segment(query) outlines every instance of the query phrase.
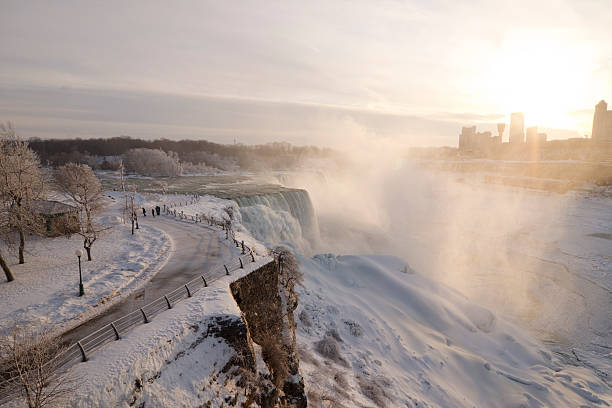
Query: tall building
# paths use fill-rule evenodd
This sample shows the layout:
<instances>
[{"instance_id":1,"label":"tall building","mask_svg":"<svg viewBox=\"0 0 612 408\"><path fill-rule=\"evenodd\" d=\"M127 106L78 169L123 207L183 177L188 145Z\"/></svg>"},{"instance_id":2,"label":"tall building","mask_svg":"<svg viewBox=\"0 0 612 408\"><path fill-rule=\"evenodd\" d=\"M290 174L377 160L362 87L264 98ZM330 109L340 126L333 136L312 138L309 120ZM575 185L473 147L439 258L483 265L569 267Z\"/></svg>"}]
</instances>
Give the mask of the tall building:
<instances>
[{"instance_id":1,"label":"tall building","mask_svg":"<svg viewBox=\"0 0 612 408\"><path fill-rule=\"evenodd\" d=\"M468 150L473 148L476 131L476 126L466 127L464 126L461 133L459 137L459 150Z\"/></svg>"},{"instance_id":2,"label":"tall building","mask_svg":"<svg viewBox=\"0 0 612 408\"><path fill-rule=\"evenodd\" d=\"M505 123L498 123L497 125L498 135L501 139L502 138L506 125Z\"/></svg>"},{"instance_id":3,"label":"tall building","mask_svg":"<svg viewBox=\"0 0 612 408\"><path fill-rule=\"evenodd\" d=\"M538 130L537 126L533 126L535 127L528 127L526 130L526 143L528 144L537 143L538 139Z\"/></svg>"},{"instance_id":4,"label":"tall building","mask_svg":"<svg viewBox=\"0 0 612 408\"><path fill-rule=\"evenodd\" d=\"M473 151L486 152L496 148L496 145L501 145L501 137L493 137L491 132L487 131L483 132L476 132L476 126L472 126L470 127L462 127L462 131L459 137L459 150L468 151Z\"/></svg>"},{"instance_id":5,"label":"tall building","mask_svg":"<svg viewBox=\"0 0 612 408\"><path fill-rule=\"evenodd\" d=\"M539 127L536 126L527 128L526 133L526 141L527 145L542 147L546 143L547 139L547 133L538 133L538 128Z\"/></svg>"},{"instance_id":6,"label":"tall building","mask_svg":"<svg viewBox=\"0 0 612 408\"><path fill-rule=\"evenodd\" d=\"M510 118L509 141L512 144L520 144L525 143L524 124L524 113L512 113Z\"/></svg>"},{"instance_id":7,"label":"tall building","mask_svg":"<svg viewBox=\"0 0 612 408\"><path fill-rule=\"evenodd\" d=\"M607 110L607 103L602 99L596 106L593 120L592 139L594 143L612 142L612 111Z\"/></svg>"}]
</instances>

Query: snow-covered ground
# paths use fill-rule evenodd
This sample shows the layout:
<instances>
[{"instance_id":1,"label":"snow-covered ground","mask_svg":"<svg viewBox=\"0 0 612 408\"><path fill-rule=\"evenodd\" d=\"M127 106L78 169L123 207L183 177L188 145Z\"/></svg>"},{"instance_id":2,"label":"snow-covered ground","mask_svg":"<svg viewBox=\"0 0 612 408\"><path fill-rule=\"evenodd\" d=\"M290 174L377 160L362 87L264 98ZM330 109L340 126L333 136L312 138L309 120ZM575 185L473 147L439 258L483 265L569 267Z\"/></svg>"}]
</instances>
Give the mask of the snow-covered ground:
<instances>
[{"instance_id":1,"label":"snow-covered ground","mask_svg":"<svg viewBox=\"0 0 612 408\"><path fill-rule=\"evenodd\" d=\"M13 282L0 281L0 335L5 335L16 325L33 327L41 329L46 327L58 332L71 328L103 310L139 288L151 278L166 262L173 243L164 232L152 226L143 226L137 235L131 235L130 225L121 223L116 206L111 203L107 213L103 216L105 224L112 225L112 229L103 234L92 246L92 261L88 262L85 252L81 259L85 296L78 297L79 269L75 251L84 245L79 236L49 238L29 237L26 244L26 264L18 265L15 257L8 258L16 278Z\"/></svg>"},{"instance_id":2,"label":"snow-covered ground","mask_svg":"<svg viewBox=\"0 0 612 408\"><path fill-rule=\"evenodd\" d=\"M229 220L228 209L231 209L232 216L234 220L232 228L238 241L244 241L256 254L263 255L267 254L267 248L254 238L250 232L243 226L241 212L236 202L232 200L221 199L210 195L194 196L178 194L147 194L143 195L138 195L135 201L140 205L146 205L146 208L157 205L163 208L163 205L171 205L171 211L175 210L179 218L181 214L189 219L197 215L207 217L216 220Z\"/></svg>"},{"instance_id":3,"label":"snow-covered ground","mask_svg":"<svg viewBox=\"0 0 612 408\"><path fill-rule=\"evenodd\" d=\"M116 407L139 406L166 407L194 407L198 406L221 407L238 394L237 403L245 402L244 390L235 386L234 379L220 371L234 353L224 339L208 335L207 327L216 317L240 319L241 313L230 292L229 283L268 262L270 258L263 257L226 277L217 280L207 288L198 292L194 296L175 305L173 309L162 313L150 322L124 335L120 341L111 343L93 355L87 362L78 364L72 368L71 375L82 380L68 406L79 407Z\"/></svg>"},{"instance_id":4,"label":"snow-covered ground","mask_svg":"<svg viewBox=\"0 0 612 408\"><path fill-rule=\"evenodd\" d=\"M9 257L9 263L16 277L14 282L0 281L0 335L6 335L15 325L39 328L50 328L58 333L69 329L96 315L140 288L156 274L166 263L175 244L165 232L150 223L141 225L137 234L131 236L131 224L122 222L125 199L122 192L107 192L107 207L102 217L102 222L113 227L101 235L92 248L92 262L87 262L85 253L81 259L85 296L78 297L78 261L74 251L82 248L82 240L79 236L48 238L31 236L26 243L26 263L20 266L14 256ZM155 205L172 204L179 213L183 211L186 216L205 215L220 220L228 217L225 207L233 206L239 218L239 214L235 202L208 196L200 197L196 200L190 195L174 195L136 194L134 202L140 216L142 207L146 208L148 215ZM262 254L266 253L265 247L257 244L245 230L241 228L236 237Z\"/></svg>"},{"instance_id":5,"label":"snow-covered ground","mask_svg":"<svg viewBox=\"0 0 612 408\"><path fill-rule=\"evenodd\" d=\"M586 367L569 365L550 352L537 340L518 327L505 321L486 309L470 302L458 292L416 273L400 259L388 256L348 256L318 255L311 259L301 258L306 286L300 292L298 342L301 349L301 366L312 406L334 406L332 400L346 406L372 406L415 407L428 406L457 407L554 407L609 406L612 402L612 390Z\"/></svg>"}]
</instances>

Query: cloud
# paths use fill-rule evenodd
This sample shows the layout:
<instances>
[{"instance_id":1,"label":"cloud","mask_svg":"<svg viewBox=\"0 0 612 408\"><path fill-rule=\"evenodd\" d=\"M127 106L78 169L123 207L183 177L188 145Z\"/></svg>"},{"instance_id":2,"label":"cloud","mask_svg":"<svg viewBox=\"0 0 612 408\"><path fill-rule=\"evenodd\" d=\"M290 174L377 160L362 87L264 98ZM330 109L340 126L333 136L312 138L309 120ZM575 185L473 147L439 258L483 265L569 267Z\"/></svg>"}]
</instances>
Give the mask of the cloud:
<instances>
[{"instance_id":1,"label":"cloud","mask_svg":"<svg viewBox=\"0 0 612 408\"><path fill-rule=\"evenodd\" d=\"M509 112L501 112L499 100L508 97L483 85L484 71L495 68L490 57L515 30L535 28L544 32L570 29L572 37L598 49L599 70L590 81L592 92L575 102L577 109L612 94L612 67L604 57L612 54L612 44L600 40L610 32L611 9L605 0L594 0L584 7L576 7L570 0L518 0L451 2L442 0L399 2L343 1L281 2L264 0L239 2L193 1L174 3L152 0L144 4L110 0L103 2L6 0L3 4L0 56L0 85L18 104L3 108L2 114L19 118L34 130L31 120L55 119L47 134L62 134L60 120L73 122L75 133L107 133L94 128L102 123L113 123L113 133L126 127L144 134L154 127L158 133L205 134L241 134L246 143L285 135L299 141L312 134L312 142L342 143L349 139L329 133L341 130L347 116L371 135L408 137L410 141L455 144L458 122L493 122ZM57 92L63 87L81 91Z\"/></svg>"},{"instance_id":2,"label":"cloud","mask_svg":"<svg viewBox=\"0 0 612 408\"><path fill-rule=\"evenodd\" d=\"M122 135L159 138L204 138L223 143L229 143L235 138L242 142L261 143L273 140L281 140L299 144L316 144L338 146L358 142L357 132L370 138L393 138L401 140L404 145L444 144L449 141L448 135L456 135L458 124L414 116L314 104L278 102L228 97L175 95L162 93L68 88L32 88L5 88L0 90L0 100L11 103L0 103L0 119L14 121L21 133L28 137L104 137Z\"/></svg>"}]
</instances>

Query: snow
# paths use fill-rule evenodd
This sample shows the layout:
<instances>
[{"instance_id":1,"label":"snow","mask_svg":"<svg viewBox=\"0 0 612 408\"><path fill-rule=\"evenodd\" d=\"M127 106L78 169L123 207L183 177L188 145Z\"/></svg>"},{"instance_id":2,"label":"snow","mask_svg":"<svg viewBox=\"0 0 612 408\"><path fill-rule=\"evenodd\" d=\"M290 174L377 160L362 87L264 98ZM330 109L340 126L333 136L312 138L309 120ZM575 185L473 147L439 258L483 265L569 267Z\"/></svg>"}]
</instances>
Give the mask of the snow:
<instances>
[{"instance_id":1,"label":"snow","mask_svg":"<svg viewBox=\"0 0 612 408\"><path fill-rule=\"evenodd\" d=\"M306 288L301 288L297 337L301 352L301 366L311 404L322 398L334 399L347 406L376 403L399 407L430 406L474 407L545 406L608 406L612 401L612 393L609 387L585 367L568 365L550 352L539 342L519 328L499 318L487 309L471 303L458 292L416 273L404 273L405 262L397 258L388 256L348 256L318 255L311 259L301 258ZM316 352L315 344L323 339L338 345L339 355L335 361Z\"/></svg>"},{"instance_id":2,"label":"snow","mask_svg":"<svg viewBox=\"0 0 612 408\"><path fill-rule=\"evenodd\" d=\"M170 194L166 195L158 194L147 194L145 195L137 195L136 201L140 203L146 202L148 207L158 205L163 208L163 205L173 205L172 210L177 210L177 216L182 214L189 219L197 215L215 219L216 220L229 220L229 216L226 209L231 208L233 212L233 222L232 227L235 233L235 239L242 241L253 250L255 254L264 255L268 253L266 246L252 236L252 234L244 227L240 209L235 201L223 199L208 195L202 195L195 197L190 195L178 194Z\"/></svg>"},{"instance_id":3,"label":"snow","mask_svg":"<svg viewBox=\"0 0 612 408\"><path fill-rule=\"evenodd\" d=\"M225 276L153 319L149 324L143 325L124 335L121 340L109 344L91 356L87 362L78 364L71 369L71 375L82 380L69 405L75 407L127 407L131 400L147 406L199 406L209 401L213 403L212 407L221 406L226 396L233 397L237 392L232 379L226 380L220 371L234 352L227 344L224 339L206 335L207 324L215 317L220 316L240 319L241 314L229 290L230 283L269 262L271 258L260 258L256 262L245 265L245 269L233 272L231 276ZM245 398L243 389L238 401L242 402ZM143 387L135 387L137 380Z\"/></svg>"},{"instance_id":4,"label":"snow","mask_svg":"<svg viewBox=\"0 0 612 408\"><path fill-rule=\"evenodd\" d=\"M47 327L58 333L65 331L100 313L141 288L166 264L175 244L163 230L150 224L141 224L137 234L131 236L131 224L122 222L122 213L125 200L123 192L107 192L108 205L100 220L106 225L112 225L112 229L97 240L92 248L92 262L87 262L85 252L81 259L85 296L78 297L78 261L74 251L82 248L82 240L79 236L48 238L30 236L26 243L26 264L18 265L14 257L9 258L16 280L12 282L0 281L0 335L7 335L13 326L32 326L40 329ZM183 195L148 195L136 194L134 202L138 208L143 207L149 210L156 205L175 204L178 212L184 211L185 215L203 214L220 219L227 216L224 207L237 205L233 202L209 196L199 197L196 203L185 207L186 202L194 200L193 196ZM237 233L237 239L245 240L245 244L255 246L256 253L267 254L265 248L254 241L247 232Z\"/></svg>"},{"instance_id":5,"label":"snow","mask_svg":"<svg viewBox=\"0 0 612 408\"><path fill-rule=\"evenodd\" d=\"M16 325L51 328L58 333L75 326L108 308L146 283L166 262L172 247L171 239L162 231L152 226L142 226L138 234L131 235L130 226L122 224L112 209L105 217L107 222L114 221L113 228L97 240L92 247L92 261L88 263L85 250L81 259L85 296L78 297L78 261L74 251L82 248L82 239L78 236L50 238L30 237L26 242L26 263L21 265L11 258L11 267L16 278L13 282L1 281L0 286L0 334L5 335Z\"/></svg>"}]
</instances>

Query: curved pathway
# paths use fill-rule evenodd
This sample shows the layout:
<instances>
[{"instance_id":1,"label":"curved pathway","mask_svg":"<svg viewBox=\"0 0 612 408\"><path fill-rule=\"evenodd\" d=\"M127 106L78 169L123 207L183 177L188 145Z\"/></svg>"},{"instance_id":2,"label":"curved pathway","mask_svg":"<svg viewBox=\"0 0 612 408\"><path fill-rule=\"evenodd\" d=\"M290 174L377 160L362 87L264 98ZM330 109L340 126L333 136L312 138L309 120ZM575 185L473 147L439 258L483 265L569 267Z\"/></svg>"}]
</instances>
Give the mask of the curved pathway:
<instances>
[{"instance_id":1,"label":"curved pathway","mask_svg":"<svg viewBox=\"0 0 612 408\"><path fill-rule=\"evenodd\" d=\"M173 248L167 263L145 286L97 316L70 330L62 335L62 342L66 344L72 344L106 324L135 310L173 290L197 276L204 275L219 265L230 262L233 253L239 253L230 242L223 239L219 229L202 224L195 225L191 222L183 221L167 216L149 217L139 218L139 224L148 224L164 230L171 238L173 242Z\"/></svg>"}]
</instances>

